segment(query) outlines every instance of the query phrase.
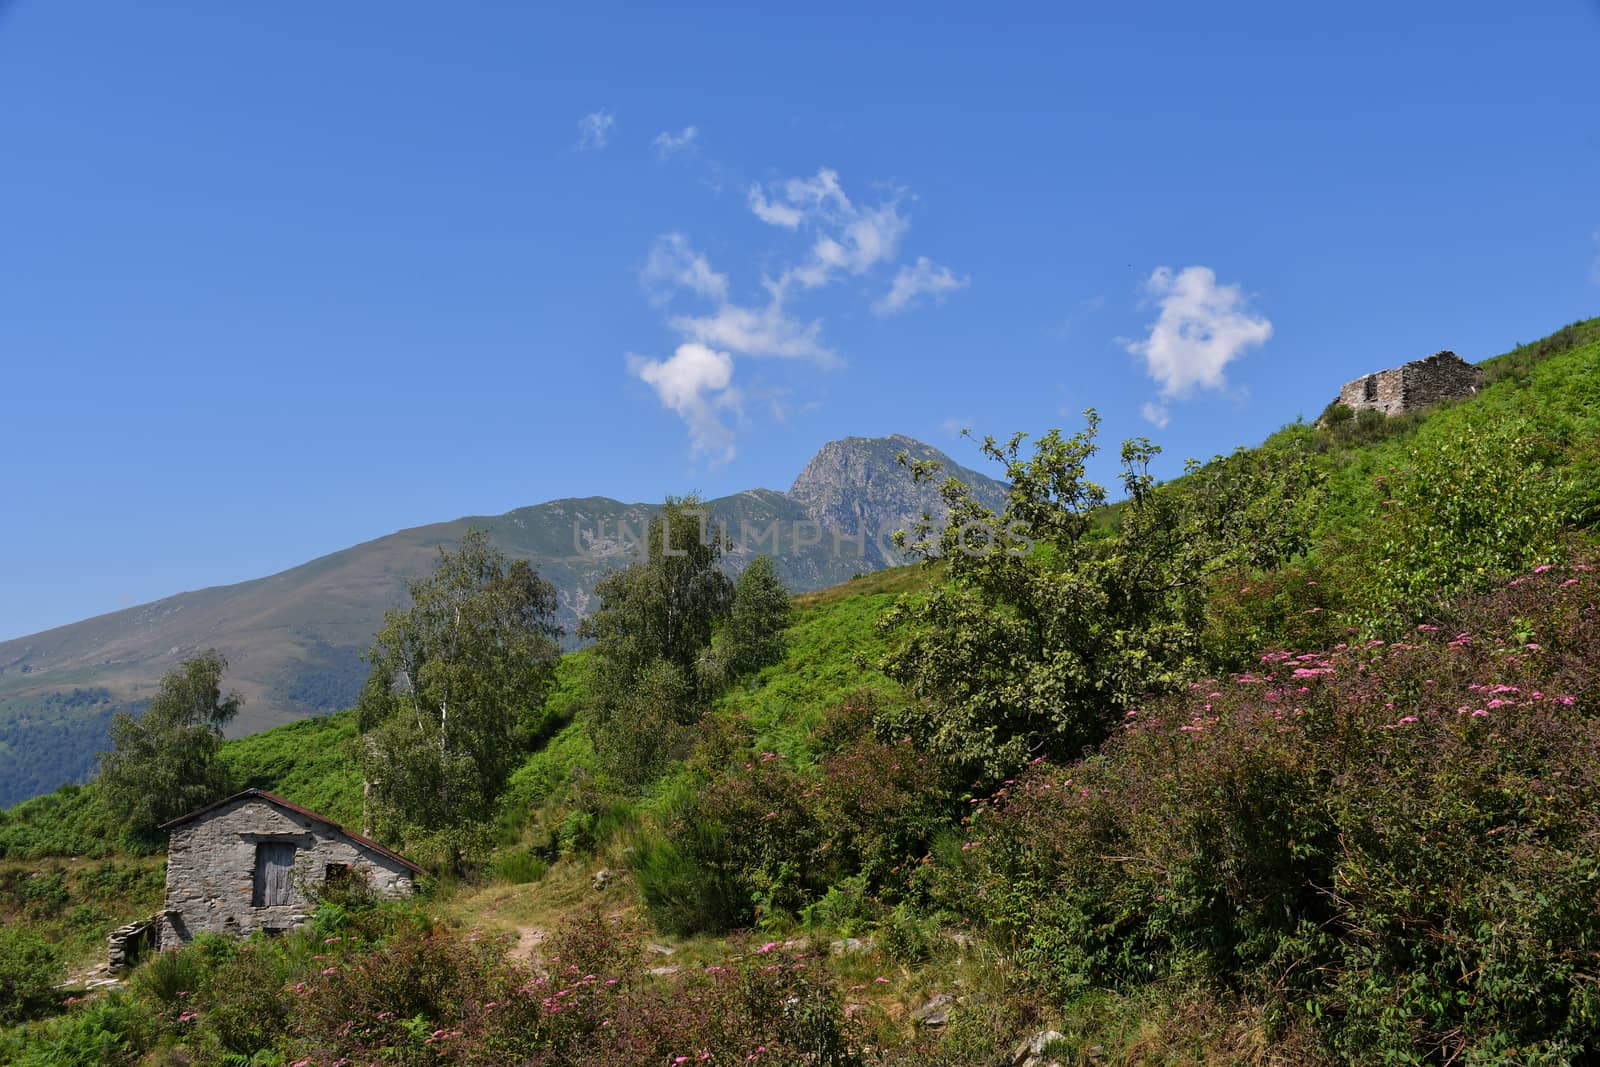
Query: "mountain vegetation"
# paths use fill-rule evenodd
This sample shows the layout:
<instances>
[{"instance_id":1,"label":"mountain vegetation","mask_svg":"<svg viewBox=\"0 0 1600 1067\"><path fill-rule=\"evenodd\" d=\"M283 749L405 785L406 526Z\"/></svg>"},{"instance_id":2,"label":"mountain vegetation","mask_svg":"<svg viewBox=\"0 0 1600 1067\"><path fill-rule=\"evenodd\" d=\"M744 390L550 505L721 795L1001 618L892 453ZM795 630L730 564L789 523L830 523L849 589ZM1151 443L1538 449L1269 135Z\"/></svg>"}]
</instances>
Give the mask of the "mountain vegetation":
<instances>
[{"instance_id":1,"label":"mountain vegetation","mask_svg":"<svg viewBox=\"0 0 1600 1067\"><path fill-rule=\"evenodd\" d=\"M231 661L230 682L244 702L229 731L234 736L353 706L370 672L362 658L387 611L407 602L407 583L430 573L440 547L456 545L469 529L481 529L507 558L526 560L557 592L555 619L569 648L576 644L578 622L592 611L598 581L638 557L660 508L593 497L553 501L499 515L467 518L401 531L254 581L186 593L0 644L0 807L92 776L113 715L142 711L167 670L209 648ZM786 493L757 489L705 502L709 520L730 535L721 566L731 577L762 555L769 556L783 584L796 591L828 587L854 575L906 562L887 537L939 502L936 492L897 476L896 454L950 463L947 456L910 438L845 438L821 449ZM951 463L948 467L992 505L1004 494L999 482Z\"/></svg>"},{"instance_id":2,"label":"mountain vegetation","mask_svg":"<svg viewBox=\"0 0 1600 1067\"><path fill-rule=\"evenodd\" d=\"M67 1002L55 984L88 949L84 931L149 912L155 859L97 782L30 799L0 816L0 917L30 933L0 938L0 988L16 989L0 1060L25 1064L128 1063L696 1064L1395 1063L1578 1063L1600 1059L1600 653L1600 319L1484 363L1486 387L1472 399L1395 419L1325 417L1157 484L1145 471L1153 446L1130 441L1116 497L1087 477L1097 427L983 443L1005 478L1004 498L980 499L908 454L906 482L937 489L951 524L910 522L906 542L922 561L785 599L778 570L751 564L735 584L719 568L723 543L701 533L694 500L669 500L654 550L601 582L585 648L550 662L540 640L515 653L529 676L480 698L530 727L498 734L504 771L461 816L458 854L429 850L429 826L398 820L385 828L389 844L420 848L437 874L414 902L385 902L342 891L320 902L308 927L276 939L206 940L142 963L120 989ZM387 719L343 712L222 744L216 759L231 775L348 820L364 810L359 762ZM499 560L460 587L467 598L510 574ZM374 672L383 701L407 695L392 669Z\"/></svg>"}]
</instances>

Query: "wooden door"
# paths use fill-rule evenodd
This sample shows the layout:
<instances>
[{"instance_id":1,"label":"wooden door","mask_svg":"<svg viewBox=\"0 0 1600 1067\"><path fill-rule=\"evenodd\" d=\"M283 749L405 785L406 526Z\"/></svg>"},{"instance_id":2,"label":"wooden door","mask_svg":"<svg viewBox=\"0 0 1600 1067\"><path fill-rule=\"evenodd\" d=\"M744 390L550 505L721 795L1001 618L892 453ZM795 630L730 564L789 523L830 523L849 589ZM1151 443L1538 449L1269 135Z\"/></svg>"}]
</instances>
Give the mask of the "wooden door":
<instances>
[{"instance_id":1,"label":"wooden door","mask_svg":"<svg viewBox=\"0 0 1600 1067\"><path fill-rule=\"evenodd\" d=\"M281 906L290 904L293 887L292 878L295 862L296 846L292 843L263 842L257 845L254 880L253 907Z\"/></svg>"}]
</instances>

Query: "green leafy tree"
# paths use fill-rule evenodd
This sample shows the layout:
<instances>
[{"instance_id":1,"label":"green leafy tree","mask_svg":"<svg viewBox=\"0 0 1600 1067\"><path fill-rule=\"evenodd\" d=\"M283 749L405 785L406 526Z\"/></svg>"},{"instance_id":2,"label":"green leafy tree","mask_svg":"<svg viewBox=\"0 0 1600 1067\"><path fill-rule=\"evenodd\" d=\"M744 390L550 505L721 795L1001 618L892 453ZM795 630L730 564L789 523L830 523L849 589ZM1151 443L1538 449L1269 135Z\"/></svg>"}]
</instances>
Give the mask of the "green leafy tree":
<instances>
[{"instance_id":1,"label":"green leafy tree","mask_svg":"<svg viewBox=\"0 0 1600 1067\"><path fill-rule=\"evenodd\" d=\"M601 606L580 625L580 635L595 640L596 663L590 721L598 756L623 784L641 787L676 749L684 731L721 684L722 672L707 666L714 633L734 603L734 585L718 566L726 546L697 497L668 498L660 516L650 524L640 560L602 579L595 588Z\"/></svg>"},{"instance_id":2,"label":"green leafy tree","mask_svg":"<svg viewBox=\"0 0 1600 1067\"><path fill-rule=\"evenodd\" d=\"M113 748L100 756L99 790L108 811L134 837L144 839L154 836L160 824L226 796L231 784L225 767L218 759L224 728L242 707L242 699L235 691L224 695L220 686L228 664L221 653L212 648L178 665L163 676L157 693L141 717L116 714L109 730Z\"/></svg>"},{"instance_id":3,"label":"green leafy tree","mask_svg":"<svg viewBox=\"0 0 1600 1067\"><path fill-rule=\"evenodd\" d=\"M711 647L700 659L696 668L704 692L718 691L738 680L752 675L764 667L782 660L787 648L787 631L792 619L792 604L789 592L780 579L770 557L761 556L753 560L735 583L729 612L713 639Z\"/></svg>"},{"instance_id":4,"label":"green leafy tree","mask_svg":"<svg viewBox=\"0 0 1600 1067\"><path fill-rule=\"evenodd\" d=\"M491 545L484 530L468 529L454 553L442 547L434 574L409 583L410 607L389 611L366 656L373 666L358 705L362 763L367 783L367 823L374 833L421 848L434 846L447 862L458 863L490 815L503 786L523 754L552 681L561 630L554 622L557 592L526 560L510 561Z\"/></svg>"},{"instance_id":5,"label":"green leafy tree","mask_svg":"<svg viewBox=\"0 0 1600 1067\"><path fill-rule=\"evenodd\" d=\"M901 542L945 567L948 581L930 595L900 602L884 622L900 639L883 666L917 698L895 726L955 766L990 779L1004 777L1038 755L1072 759L1105 736L1114 720L1147 693L1170 687L1195 672L1210 576L1226 567L1275 565L1305 549L1320 480L1309 454L1297 447L1242 451L1204 465L1191 461L1178 482L1158 485L1148 468L1159 449L1143 438L1126 442L1121 454L1123 500L1109 507L1106 490L1086 477L1099 420L1091 409L1085 430L1067 438L1052 429L1025 456L1020 433L1003 444L986 437L982 450L1004 466L1010 489L1004 511L996 514L978 502L961 482L948 478L940 488L950 516L941 528L926 517ZM908 463L920 481L938 477L937 463Z\"/></svg>"},{"instance_id":6,"label":"green leafy tree","mask_svg":"<svg viewBox=\"0 0 1600 1067\"><path fill-rule=\"evenodd\" d=\"M782 659L786 650L786 633L792 617L790 593L779 578L772 560L764 555L755 559L740 576L735 586L731 609L723 632L728 661L735 676L750 674Z\"/></svg>"}]
</instances>

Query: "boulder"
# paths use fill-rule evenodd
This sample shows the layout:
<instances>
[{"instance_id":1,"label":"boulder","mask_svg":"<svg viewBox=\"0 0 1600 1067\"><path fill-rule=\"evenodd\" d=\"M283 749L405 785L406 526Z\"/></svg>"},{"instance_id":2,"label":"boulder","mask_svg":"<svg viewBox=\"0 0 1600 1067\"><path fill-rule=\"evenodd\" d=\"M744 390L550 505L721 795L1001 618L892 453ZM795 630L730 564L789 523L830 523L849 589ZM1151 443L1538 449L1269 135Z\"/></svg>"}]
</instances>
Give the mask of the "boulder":
<instances>
[{"instance_id":1,"label":"boulder","mask_svg":"<svg viewBox=\"0 0 1600 1067\"><path fill-rule=\"evenodd\" d=\"M1053 1042L1063 1040L1065 1035L1053 1030L1037 1032L1022 1041L1013 1051L1009 1061L1010 1067L1050 1067L1052 1061L1045 1059L1045 1049Z\"/></svg>"},{"instance_id":2,"label":"boulder","mask_svg":"<svg viewBox=\"0 0 1600 1067\"><path fill-rule=\"evenodd\" d=\"M954 996L948 993L941 993L934 996L911 1013L911 1020L922 1026L932 1028L943 1027L948 1021L950 1012L956 1002Z\"/></svg>"}]
</instances>

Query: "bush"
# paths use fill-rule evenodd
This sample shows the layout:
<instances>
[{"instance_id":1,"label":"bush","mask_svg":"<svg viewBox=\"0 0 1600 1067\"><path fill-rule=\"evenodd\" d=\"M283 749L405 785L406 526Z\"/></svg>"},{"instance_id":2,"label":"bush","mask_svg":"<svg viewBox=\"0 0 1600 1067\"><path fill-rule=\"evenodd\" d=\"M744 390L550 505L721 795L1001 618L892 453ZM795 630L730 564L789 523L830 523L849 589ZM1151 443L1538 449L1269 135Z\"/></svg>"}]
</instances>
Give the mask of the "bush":
<instances>
[{"instance_id":1,"label":"bush","mask_svg":"<svg viewBox=\"0 0 1600 1067\"><path fill-rule=\"evenodd\" d=\"M495 860L493 866L493 875L496 880L513 884L526 884L540 881L548 871L549 863L542 857L525 849L518 849L500 854Z\"/></svg>"},{"instance_id":2,"label":"bush","mask_svg":"<svg viewBox=\"0 0 1600 1067\"><path fill-rule=\"evenodd\" d=\"M668 821L665 848L641 853L637 859L645 901L671 899L675 903L667 911L654 904L651 911L676 924L691 919L716 924L689 928L715 933L752 924L793 923L804 906L821 893L827 882L825 866L817 859L824 852L818 825L808 805L808 782L772 752L755 755L681 799L681 806ZM704 901L693 903L683 893L705 893Z\"/></svg>"},{"instance_id":3,"label":"bush","mask_svg":"<svg viewBox=\"0 0 1600 1067\"><path fill-rule=\"evenodd\" d=\"M56 949L26 927L0 926L0 1024L10 1025L41 1014L54 1006L60 1000L55 987L63 978L63 964Z\"/></svg>"},{"instance_id":4,"label":"bush","mask_svg":"<svg viewBox=\"0 0 1600 1067\"><path fill-rule=\"evenodd\" d=\"M977 901L986 919L1034 978L1056 994L1175 980L1240 991L1266 1005L1274 1027L1313 1026L1330 1052L1355 1063L1400 1055L1477 1062L1512 1054L1538 1062L1567 1062L1600 1054L1600 996L1588 964L1600 939L1600 704L1600 588L1587 564L1568 569L1543 567L1499 590L1463 599L1401 641L1336 646L1322 653L1268 653L1251 672L1196 684L1186 696L1131 711L1119 736L1097 757L1066 768L1037 767L982 806L969 847L978 869Z\"/></svg>"},{"instance_id":5,"label":"bush","mask_svg":"<svg viewBox=\"0 0 1600 1067\"><path fill-rule=\"evenodd\" d=\"M907 895L913 875L929 856L934 838L955 823L950 788L935 762L907 737L888 744L866 736L826 758L819 768L813 807L832 867L841 873L863 875L869 887L893 900Z\"/></svg>"}]
</instances>

